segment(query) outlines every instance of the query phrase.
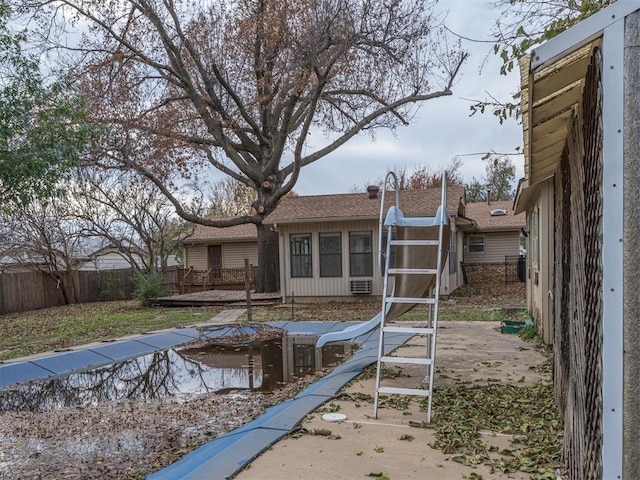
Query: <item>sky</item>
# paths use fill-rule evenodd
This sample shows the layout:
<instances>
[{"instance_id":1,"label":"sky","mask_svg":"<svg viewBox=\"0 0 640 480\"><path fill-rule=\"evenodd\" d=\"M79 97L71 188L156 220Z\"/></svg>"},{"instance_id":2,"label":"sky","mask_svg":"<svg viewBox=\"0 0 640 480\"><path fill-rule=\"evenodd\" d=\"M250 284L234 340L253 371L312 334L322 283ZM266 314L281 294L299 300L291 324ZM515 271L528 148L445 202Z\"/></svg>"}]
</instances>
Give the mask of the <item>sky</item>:
<instances>
[{"instance_id":1,"label":"sky","mask_svg":"<svg viewBox=\"0 0 640 480\"><path fill-rule=\"evenodd\" d=\"M424 102L410 126L398 128L394 133L379 130L375 142L366 134L356 137L330 155L302 169L295 190L300 195L311 195L350 192L354 186L362 187L370 181L384 176L389 170L406 164L408 171L426 164L433 169L440 169L456 156L460 156L463 162L460 172L465 183L485 177L485 165L481 155L490 151L501 153L517 153L516 147L522 148L522 128L515 120L509 120L501 125L491 112L470 116L472 102L464 99L488 99L488 93L498 98L511 99L511 95L518 91L519 77L517 70L504 77L499 72L500 60L492 54L493 43L479 43L462 40L462 48L470 53L452 90L453 95ZM440 8L448 12L446 24L455 33L472 39L491 40L490 31L499 13L491 7L491 0L440 0ZM510 156L516 167L516 181L523 176L523 155Z\"/></svg>"}]
</instances>

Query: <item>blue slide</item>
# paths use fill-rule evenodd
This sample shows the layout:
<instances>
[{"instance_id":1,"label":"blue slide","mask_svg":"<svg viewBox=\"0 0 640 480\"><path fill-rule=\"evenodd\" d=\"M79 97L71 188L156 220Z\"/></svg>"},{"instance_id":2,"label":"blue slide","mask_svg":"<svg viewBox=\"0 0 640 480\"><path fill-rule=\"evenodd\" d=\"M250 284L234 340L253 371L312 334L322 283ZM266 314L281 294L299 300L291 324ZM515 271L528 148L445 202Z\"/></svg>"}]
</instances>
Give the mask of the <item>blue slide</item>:
<instances>
[{"instance_id":1,"label":"blue slide","mask_svg":"<svg viewBox=\"0 0 640 480\"><path fill-rule=\"evenodd\" d=\"M316 347L321 347L330 342L349 340L369 332L374 329L379 327L382 317L382 312L380 312L370 320L362 323L345 328L344 330L326 333L319 338L316 344Z\"/></svg>"}]
</instances>

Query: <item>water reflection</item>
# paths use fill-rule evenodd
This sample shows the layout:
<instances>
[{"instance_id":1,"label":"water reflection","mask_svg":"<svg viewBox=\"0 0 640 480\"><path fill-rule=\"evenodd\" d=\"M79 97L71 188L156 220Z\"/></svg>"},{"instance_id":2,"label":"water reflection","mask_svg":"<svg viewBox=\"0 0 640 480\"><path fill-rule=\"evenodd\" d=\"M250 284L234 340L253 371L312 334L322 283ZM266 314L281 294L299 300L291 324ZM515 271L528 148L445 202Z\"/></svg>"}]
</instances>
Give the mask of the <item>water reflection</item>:
<instances>
[{"instance_id":1,"label":"water reflection","mask_svg":"<svg viewBox=\"0 0 640 480\"><path fill-rule=\"evenodd\" d=\"M214 392L222 392L238 389L273 390L283 383L343 359L346 345L325 346L322 350L314 348L317 336L285 336L233 343L222 341L223 345L188 346L159 352L99 368L46 381L27 383L0 390L0 412L17 411L42 411L68 406L88 406L121 399L148 399Z\"/></svg>"}]
</instances>

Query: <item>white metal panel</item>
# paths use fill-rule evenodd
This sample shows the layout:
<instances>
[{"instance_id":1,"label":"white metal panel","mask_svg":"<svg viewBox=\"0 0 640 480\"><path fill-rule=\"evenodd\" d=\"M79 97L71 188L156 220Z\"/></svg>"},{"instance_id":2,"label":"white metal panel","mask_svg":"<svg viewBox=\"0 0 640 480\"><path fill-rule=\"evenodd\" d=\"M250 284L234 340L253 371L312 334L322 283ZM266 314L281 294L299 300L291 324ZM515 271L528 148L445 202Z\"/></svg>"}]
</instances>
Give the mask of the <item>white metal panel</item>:
<instances>
[{"instance_id":1,"label":"white metal panel","mask_svg":"<svg viewBox=\"0 0 640 480\"><path fill-rule=\"evenodd\" d=\"M551 63L559 57L584 45L601 35L602 31L612 24L619 21L623 21L626 16L640 8L640 0L618 0L607 8L600 11L587 18L576 25L534 49L532 53L532 59L531 66L534 70L546 64Z\"/></svg>"},{"instance_id":2,"label":"white metal panel","mask_svg":"<svg viewBox=\"0 0 640 480\"><path fill-rule=\"evenodd\" d=\"M624 21L618 21L604 30L603 52L603 211L603 286L603 343L602 348L603 448L603 479L621 479L623 459L623 302L623 152L624 60ZM627 6L624 15L640 8L640 2L630 0L626 2L616 2ZM635 9L629 10L633 4Z\"/></svg>"}]
</instances>

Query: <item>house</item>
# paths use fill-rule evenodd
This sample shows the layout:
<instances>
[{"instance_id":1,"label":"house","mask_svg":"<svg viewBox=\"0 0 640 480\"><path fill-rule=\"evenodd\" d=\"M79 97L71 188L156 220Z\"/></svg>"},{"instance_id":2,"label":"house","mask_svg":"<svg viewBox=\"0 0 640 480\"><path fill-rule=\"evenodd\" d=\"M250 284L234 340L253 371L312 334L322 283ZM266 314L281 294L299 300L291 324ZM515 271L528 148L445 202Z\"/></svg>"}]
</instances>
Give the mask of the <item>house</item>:
<instances>
[{"instance_id":1,"label":"house","mask_svg":"<svg viewBox=\"0 0 640 480\"><path fill-rule=\"evenodd\" d=\"M512 282L524 281L525 272L521 250L521 243L522 231L526 224L526 216L523 212L516 214L513 209L513 201L467 202L465 209L465 216L473 221L473 227L465 231L464 242L464 268L469 283L473 285L478 284L502 284Z\"/></svg>"},{"instance_id":2,"label":"house","mask_svg":"<svg viewBox=\"0 0 640 480\"><path fill-rule=\"evenodd\" d=\"M145 265L142 252L136 247L131 247L130 258L121 252L117 247L111 246L106 246L88 254L83 258L77 260L82 264L78 269L80 271L98 271L111 270L128 269L133 267L132 260L136 265L136 269L144 269Z\"/></svg>"},{"instance_id":3,"label":"house","mask_svg":"<svg viewBox=\"0 0 640 480\"><path fill-rule=\"evenodd\" d=\"M554 346L554 381L559 410L564 414L564 456L571 478L633 479L640 477L640 304L638 281L640 274L639 238L640 226L640 154L640 0L628 0L616 2L536 48L521 64L525 175L516 192L515 211L527 213L527 304L543 339Z\"/></svg>"},{"instance_id":4,"label":"house","mask_svg":"<svg viewBox=\"0 0 640 480\"><path fill-rule=\"evenodd\" d=\"M252 270L251 277L253 281L258 263L257 230L254 224L244 224L223 228L196 225L192 234L188 235L180 242L184 249L184 271L180 271L177 283L182 285L182 291L189 291L195 288L206 289L218 286L228 288L239 285L244 286L244 269L245 257L249 262Z\"/></svg>"},{"instance_id":5,"label":"house","mask_svg":"<svg viewBox=\"0 0 640 480\"><path fill-rule=\"evenodd\" d=\"M294 298L298 301L354 300L382 296L383 276L377 259L379 248L378 234L381 197L371 199L367 193L327 195L290 197L283 200L274 212L264 222L279 232L281 297L287 302ZM463 238L461 226L471 224L464 216L464 188L456 186L448 186L447 207L453 221L448 259L441 280L441 294L449 294L462 283L462 274L459 267L458 252L462 251ZM421 217L434 216L441 199L441 188L420 190L404 190L400 192L400 207L406 216ZM389 193L385 199L391 207L394 195Z\"/></svg>"}]
</instances>

